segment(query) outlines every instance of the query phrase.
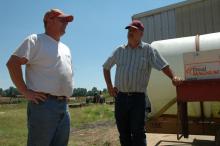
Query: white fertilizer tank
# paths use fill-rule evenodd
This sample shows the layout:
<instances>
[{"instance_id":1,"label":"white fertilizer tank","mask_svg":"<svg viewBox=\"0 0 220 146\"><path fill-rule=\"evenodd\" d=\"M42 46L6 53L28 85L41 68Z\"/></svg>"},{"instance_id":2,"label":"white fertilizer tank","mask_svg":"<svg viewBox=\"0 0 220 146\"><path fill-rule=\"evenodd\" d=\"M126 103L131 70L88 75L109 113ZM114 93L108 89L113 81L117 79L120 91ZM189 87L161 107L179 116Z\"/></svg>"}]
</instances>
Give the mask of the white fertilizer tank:
<instances>
[{"instance_id":1,"label":"white fertilizer tank","mask_svg":"<svg viewBox=\"0 0 220 146\"><path fill-rule=\"evenodd\" d=\"M187 37L171 39L152 42L151 46L158 50L167 61L175 73L177 75L184 79L184 71L183 54L189 52L196 52L196 36L190 36L192 37ZM157 71L153 69L151 75L147 91L149 97L151 102L153 116L157 112L166 104L171 100L176 97L176 88L172 84L170 79L161 72ZM220 32L215 33L200 35L199 40L199 51L203 51L220 49ZM215 116L213 117L218 117L220 112L220 104L216 102L204 102L204 112L206 117ZM188 114L192 116L196 116L196 117L200 116L200 107L198 102L189 102L188 105ZM176 104L169 109L164 113L169 114L176 114L177 112L176 108Z\"/></svg>"}]
</instances>

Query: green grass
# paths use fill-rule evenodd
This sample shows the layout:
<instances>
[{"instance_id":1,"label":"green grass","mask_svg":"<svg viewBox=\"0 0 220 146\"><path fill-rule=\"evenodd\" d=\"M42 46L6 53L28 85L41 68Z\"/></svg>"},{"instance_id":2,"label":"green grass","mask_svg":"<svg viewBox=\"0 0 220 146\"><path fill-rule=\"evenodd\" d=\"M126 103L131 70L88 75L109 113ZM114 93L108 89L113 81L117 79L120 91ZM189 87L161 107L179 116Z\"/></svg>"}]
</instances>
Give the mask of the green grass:
<instances>
[{"instance_id":1,"label":"green grass","mask_svg":"<svg viewBox=\"0 0 220 146\"><path fill-rule=\"evenodd\" d=\"M114 119L113 106L111 105L105 105L95 104L86 107L80 108L70 109L71 117L71 127L76 128L78 128L86 124L88 124L92 122L103 121L109 120L113 120Z\"/></svg>"},{"instance_id":2,"label":"green grass","mask_svg":"<svg viewBox=\"0 0 220 146\"><path fill-rule=\"evenodd\" d=\"M24 146L26 143L27 132L26 125L26 109L24 104L21 104L17 105L0 105L0 145L3 146Z\"/></svg>"},{"instance_id":3,"label":"green grass","mask_svg":"<svg viewBox=\"0 0 220 146\"><path fill-rule=\"evenodd\" d=\"M26 104L27 103L23 102L18 104L4 105L0 105L0 146L24 146L26 145L27 137L27 129ZM98 105L93 105L85 107L79 108L70 109L71 119L71 128L78 128L83 127L83 125L99 121L103 121L112 120L114 119L113 114L113 106L111 105L100 105L96 104Z\"/></svg>"}]
</instances>

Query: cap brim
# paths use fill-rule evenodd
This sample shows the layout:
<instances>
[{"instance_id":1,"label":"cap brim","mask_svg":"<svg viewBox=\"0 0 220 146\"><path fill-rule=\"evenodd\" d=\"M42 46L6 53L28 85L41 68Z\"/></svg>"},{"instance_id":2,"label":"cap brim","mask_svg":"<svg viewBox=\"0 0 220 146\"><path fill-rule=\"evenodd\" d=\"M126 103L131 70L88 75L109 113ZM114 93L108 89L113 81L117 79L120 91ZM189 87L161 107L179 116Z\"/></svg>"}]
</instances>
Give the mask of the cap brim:
<instances>
[{"instance_id":1,"label":"cap brim","mask_svg":"<svg viewBox=\"0 0 220 146\"><path fill-rule=\"evenodd\" d=\"M62 15L64 14L60 15L57 17L65 19L67 22L72 22L74 19L75 18L71 15Z\"/></svg>"},{"instance_id":2,"label":"cap brim","mask_svg":"<svg viewBox=\"0 0 220 146\"><path fill-rule=\"evenodd\" d=\"M131 27L136 29L140 29L138 27L134 26L126 26L125 29L129 29Z\"/></svg>"}]
</instances>

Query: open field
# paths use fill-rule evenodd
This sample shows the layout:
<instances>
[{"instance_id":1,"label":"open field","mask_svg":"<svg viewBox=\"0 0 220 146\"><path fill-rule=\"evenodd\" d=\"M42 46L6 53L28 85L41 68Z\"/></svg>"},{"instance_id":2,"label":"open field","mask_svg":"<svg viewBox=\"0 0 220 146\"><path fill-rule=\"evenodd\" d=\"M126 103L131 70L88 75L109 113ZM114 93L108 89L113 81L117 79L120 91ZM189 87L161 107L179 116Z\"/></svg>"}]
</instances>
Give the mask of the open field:
<instances>
[{"instance_id":1,"label":"open field","mask_svg":"<svg viewBox=\"0 0 220 146\"><path fill-rule=\"evenodd\" d=\"M18 104L6 104L0 105L0 146L22 146L26 145L27 132L26 123L27 125L26 118L26 102L22 102ZM70 109L71 117L71 134L70 145L76 145L77 141L71 139L74 139L74 131L86 130L87 129L99 125L103 126L102 122L104 125L108 125L109 122L114 124L113 106L111 105L92 105L87 107ZM77 140L81 141L80 138Z\"/></svg>"},{"instance_id":2,"label":"open field","mask_svg":"<svg viewBox=\"0 0 220 146\"><path fill-rule=\"evenodd\" d=\"M103 105L95 104L90 104L92 105L79 108L70 109L71 117L71 131L69 143L69 146L119 146L118 132L115 125L114 116L114 106L110 105L102 104ZM27 138L26 117L26 102L23 101L18 104L6 104L0 105L0 146L25 146ZM195 146L214 146L214 136L190 136L189 139L182 139L178 142L175 134L153 134L149 133L151 134L147 134L148 146Z\"/></svg>"}]
</instances>

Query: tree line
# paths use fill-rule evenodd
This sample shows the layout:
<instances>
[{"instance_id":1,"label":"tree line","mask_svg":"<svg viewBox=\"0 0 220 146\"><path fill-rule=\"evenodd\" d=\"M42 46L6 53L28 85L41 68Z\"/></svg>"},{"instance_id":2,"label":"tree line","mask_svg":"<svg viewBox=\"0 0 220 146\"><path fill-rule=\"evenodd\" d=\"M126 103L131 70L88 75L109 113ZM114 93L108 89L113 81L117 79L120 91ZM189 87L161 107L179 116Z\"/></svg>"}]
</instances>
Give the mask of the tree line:
<instances>
[{"instance_id":1,"label":"tree line","mask_svg":"<svg viewBox=\"0 0 220 146\"><path fill-rule=\"evenodd\" d=\"M73 95L71 95L75 97L84 96L93 96L95 94L106 94L108 92L106 88L102 89L104 90L99 90L95 87L91 88L93 89L87 91L87 89L85 88L74 88L73 91Z\"/></svg>"},{"instance_id":2,"label":"tree line","mask_svg":"<svg viewBox=\"0 0 220 146\"><path fill-rule=\"evenodd\" d=\"M74 87L72 96L76 97L85 96L93 96L95 94L105 94L107 93L107 89L104 88L103 90L99 90L95 87L94 87L90 90L85 89L87 88L75 88ZM9 89L3 90L4 89L0 88L0 96L5 97L10 97L14 96L21 95L18 91L17 88L10 86L12 87L7 88Z\"/></svg>"}]
</instances>

